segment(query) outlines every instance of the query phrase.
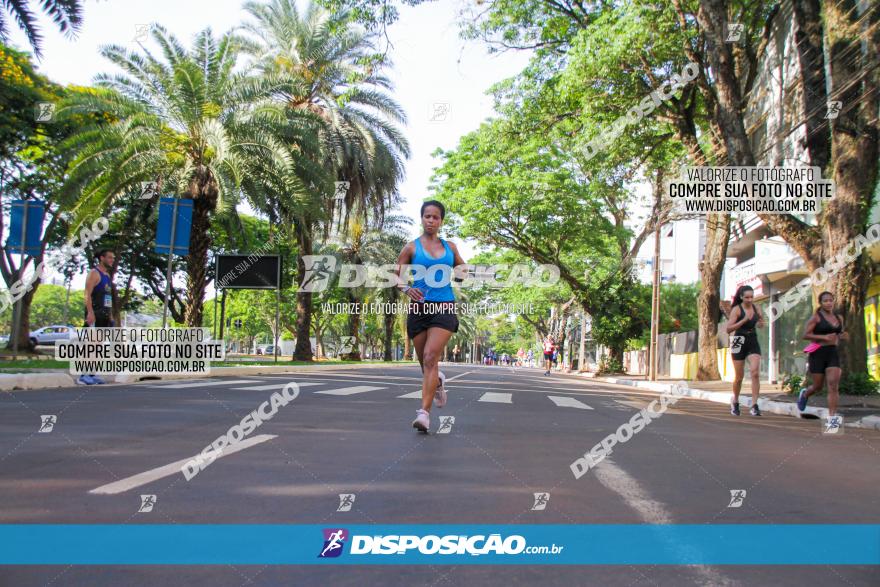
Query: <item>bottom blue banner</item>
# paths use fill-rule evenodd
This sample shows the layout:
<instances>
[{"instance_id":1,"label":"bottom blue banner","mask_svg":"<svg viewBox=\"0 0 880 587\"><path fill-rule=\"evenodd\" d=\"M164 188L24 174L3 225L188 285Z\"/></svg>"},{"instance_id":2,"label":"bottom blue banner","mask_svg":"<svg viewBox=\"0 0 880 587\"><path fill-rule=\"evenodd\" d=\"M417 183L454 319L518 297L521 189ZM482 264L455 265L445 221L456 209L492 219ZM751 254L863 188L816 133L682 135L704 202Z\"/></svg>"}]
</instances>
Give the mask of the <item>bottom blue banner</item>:
<instances>
[{"instance_id":1,"label":"bottom blue banner","mask_svg":"<svg viewBox=\"0 0 880 587\"><path fill-rule=\"evenodd\" d=\"M97 565L332 564L446 564L681 565L702 564L725 565L787 565L824 564L880 565L880 525L395 525L47 525L0 525L0 565L45 565L56 564ZM800 548L805 543L819 548Z\"/></svg>"}]
</instances>

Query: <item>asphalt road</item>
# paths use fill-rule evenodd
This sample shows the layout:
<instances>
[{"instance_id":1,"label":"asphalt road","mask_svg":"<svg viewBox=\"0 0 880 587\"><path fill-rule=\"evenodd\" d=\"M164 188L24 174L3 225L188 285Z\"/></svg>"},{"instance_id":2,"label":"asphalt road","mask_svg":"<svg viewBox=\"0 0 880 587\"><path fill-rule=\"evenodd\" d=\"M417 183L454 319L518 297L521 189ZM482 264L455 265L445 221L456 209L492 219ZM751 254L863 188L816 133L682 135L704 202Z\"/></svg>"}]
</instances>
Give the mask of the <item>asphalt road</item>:
<instances>
[{"instance_id":1,"label":"asphalt road","mask_svg":"<svg viewBox=\"0 0 880 587\"><path fill-rule=\"evenodd\" d=\"M575 480L569 465L654 398L653 394L568 376L543 377L539 371L499 367L445 366L450 400L445 408L432 410L432 434L418 434L410 425L418 406L419 368L407 366L184 381L172 381L0 393L0 523L177 524L627 524L662 523L847 524L880 523L880 432L848 429L839 437L821 434L820 422L773 415L732 417L723 405L684 398L582 478ZM0 585L144 586L345 585L880 585L880 568L861 566L358 566L226 566L92 566L0 567ZM300 396L252 433L247 447L218 459L188 482L179 472L142 474L196 455L290 380L301 385ZM152 512L139 512L142 493L157 496ZM535 492L550 493L546 509L533 510ZM731 490L747 490L741 507L731 507ZM779 544L779 549L823 549L823 544ZM356 495L350 511L339 511L341 494ZM441 416L455 417L448 433L437 434ZM38 432L45 415L56 416L52 432Z\"/></svg>"}]
</instances>

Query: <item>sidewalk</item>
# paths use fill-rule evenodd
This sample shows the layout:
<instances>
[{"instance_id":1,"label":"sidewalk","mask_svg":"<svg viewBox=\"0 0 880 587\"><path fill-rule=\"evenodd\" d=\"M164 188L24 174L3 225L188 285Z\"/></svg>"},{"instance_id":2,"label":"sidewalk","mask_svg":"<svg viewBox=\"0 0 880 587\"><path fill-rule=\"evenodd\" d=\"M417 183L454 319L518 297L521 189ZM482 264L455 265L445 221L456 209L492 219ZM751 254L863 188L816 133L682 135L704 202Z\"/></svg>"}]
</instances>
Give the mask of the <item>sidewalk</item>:
<instances>
[{"instance_id":1,"label":"sidewalk","mask_svg":"<svg viewBox=\"0 0 880 587\"><path fill-rule=\"evenodd\" d=\"M840 395L838 410L847 427L874 429L880 430L880 394L869 396ZM763 412L799 417L796 402L796 396L784 393L780 385L761 382L759 406ZM596 376L591 373L580 373L581 377L589 377L603 382L630 386L661 393L670 389L672 384L681 380L662 375L656 382L648 382L643 375L630 375ZM685 381L689 388L688 397L710 401L729 405L732 394L732 383L722 381L690 381ZM809 404L805 412L824 419L828 417L827 396L810 396ZM740 403L744 411L751 407L750 382L744 380L740 397Z\"/></svg>"}]
</instances>

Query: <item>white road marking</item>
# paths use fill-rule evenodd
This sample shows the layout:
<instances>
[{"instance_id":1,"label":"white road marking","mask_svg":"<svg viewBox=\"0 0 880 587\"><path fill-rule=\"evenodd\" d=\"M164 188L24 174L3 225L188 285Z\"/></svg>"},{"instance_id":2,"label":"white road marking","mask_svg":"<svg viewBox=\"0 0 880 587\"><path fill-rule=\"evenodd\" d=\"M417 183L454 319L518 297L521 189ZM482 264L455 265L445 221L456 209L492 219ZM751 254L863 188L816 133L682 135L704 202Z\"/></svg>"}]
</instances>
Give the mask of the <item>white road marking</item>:
<instances>
[{"instance_id":1,"label":"white road marking","mask_svg":"<svg viewBox=\"0 0 880 587\"><path fill-rule=\"evenodd\" d=\"M315 392L316 394L337 395L341 395L346 396L380 389L384 389L384 387L367 386L354 386L348 387Z\"/></svg>"},{"instance_id":2,"label":"white road marking","mask_svg":"<svg viewBox=\"0 0 880 587\"><path fill-rule=\"evenodd\" d=\"M486 402L503 403L512 404L512 393L485 392L479 399L478 401L482 402Z\"/></svg>"},{"instance_id":3,"label":"white road marking","mask_svg":"<svg viewBox=\"0 0 880 587\"><path fill-rule=\"evenodd\" d=\"M412 399L420 399L422 396L422 392L423 391L419 390L410 393L398 396L396 396L397 398Z\"/></svg>"},{"instance_id":4,"label":"white road marking","mask_svg":"<svg viewBox=\"0 0 880 587\"><path fill-rule=\"evenodd\" d=\"M556 406L563 407L570 407L582 409L594 410L591 406L585 404L574 398L565 396L547 396Z\"/></svg>"},{"instance_id":5,"label":"white road marking","mask_svg":"<svg viewBox=\"0 0 880 587\"><path fill-rule=\"evenodd\" d=\"M375 379L388 380L392 379L409 380L421 380L422 376L402 376L380 375L373 375L361 374L353 375L334 372L328 372L322 373L318 372L308 373L302 371L298 371L285 375L260 375L261 378L268 379L277 379L282 378L286 379L293 378L313 378L330 379L335 378L344 381L352 379L360 380L371 379Z\"/></svg>"},{"instance_id":6,"label":"white road marking","mask_svg":"<svg viewBox=\"0 0 880 587\"><path fill-rule=\"evenodd\" d=\"M89 494L100 494L107 495L118 494L175 474L181 474L181 468L187 463L198 455L190 457L125 478L99 487L90 491ZM277 437L274 435L262 434L243 440L236 444L226 447L216 458L225 457L247 448L267 441Z\"/></svg>"},{"instance_id":7,"label":"white road marking","mask_svg":"<svg viewBox=\"0 0 880 587\"><path fill-rule=\"evenodd\" d=\"M474 371L469 371L465 372L450 378L447 378L446 381L453 381L459 378L469 374L473 372Z\"/></svg>"},{"instance_id":8,"label":"white road marking","mask_svg":"<svg viewBox=\"0 0 880 587\"><path fill-rule=\"evenodd\" d=\"M150 388L165 389L179 389L212 386L234 384L254 383L260 380L248 379L245 380L214 380L201 382L177 384L159 385L151 385Z\"/></svg>"},{"instance_id":9,"label":"white road marking","mask_svg":"<svg viewBox=\"0 0 880 587\"><path fill-rule=\"evenodd\" d=\"M645 524L674 524L674 519L662 503L653 499L637 480L616 464L608 456L592 469L596 478L603 486L621 496L629 506L637 512ZM681 567L685 569L692 569L704 579L698 583L723 586L735 584L717 570L707 565L690 565ZM677 551L686 556L695 554L689 546L671 541L668 546L670 550Z\"/></svg>"},{"instance_id":10,"label":"white road marking","mask_svg":"<svg viewBox=\"0 0 880 587\"><path fill-rule=\"evenodd\" d=\"M300 388L312 386L322 385L322 383L316 382L303 382L289 381L286 383L279 382L271 384L243 387L236 387L232 389L237 390L262 391L277 389L282 389L290 382L296 383Z\"/></svg>"}]
</instances>

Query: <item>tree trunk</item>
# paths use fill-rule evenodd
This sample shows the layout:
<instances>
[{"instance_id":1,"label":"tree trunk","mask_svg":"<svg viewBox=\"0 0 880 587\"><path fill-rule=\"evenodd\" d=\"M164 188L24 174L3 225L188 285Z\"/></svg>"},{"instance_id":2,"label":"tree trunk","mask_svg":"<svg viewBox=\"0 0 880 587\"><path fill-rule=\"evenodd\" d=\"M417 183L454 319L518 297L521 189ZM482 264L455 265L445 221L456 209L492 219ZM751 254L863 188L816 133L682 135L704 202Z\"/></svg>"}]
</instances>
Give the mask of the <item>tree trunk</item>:
<instances>
[{"instance_id":1,"label":"tree trunk","mask_svg":"<svg viewBox=\"0 0 880 587\"><path fill-rule=\"evenodd\" d=\"M294 223L299 249L299 254L297 258L297 283L299 287L297 293L296 345L294 352L294 359L302 361L313 361L313 356L309 337L311 328L312 298L312 292L300 290L306 276L306 269L303 255L309 255L312 251L312 227L309 219L303 219Z\"/></svg>"},{"instance_id":2,"label":"tree trunk","mask_svg":"<svg viewBox=\"0 0 880 587\"><path fill-rule=\"evenodd\" d=\"M395 316L394 313L388 313L383 316L384 336L383 344L384 348L383 357L384 361L393 361L392 351Z\"/></svg>"},{"instance_id":3,"label":"tree trunk","mask_svg":"<svg viewBox=\"0 0 880 587\"><path fill-rule=\"evenodd\" d=\"M20 316L18 332L18 350L30 353L36 352L35 346L31 344L30 337L30 312L33 299L40 282L38 279L31 289L24 294L17 303L21 304L19 317ZM11 336L7 345L7 349L13 349L13 340ZM15 305L12 306L13 314L13 321L15 318Z\"/></svg>"},{"instance_id":4,"label":"tree trunk","mask_svg":"<svg viewBox=\"0 0 880 587\"><path fill-rule=\"evenodd\" d=\"M218 185L208 169L203 166L197 166L190 181L189 190L193 205L189 253L187 257L187 297L184 320L187 327L198 327L202 325L203 315L203 302L207 284L208 262L208 253L212 243L210 232L210 216L216 205L218 194Z\"/></svg>"},{"instance_id":5,"label":"tree trunk","mask_svg":"<svg viewBox=\"0 0 880 587\"><path fill-rule=\"evenodd\" d=\"M830 157L830 137L829 126L825 119L827 108L827 97L820 0L793 0L793 13L797 29L795 34L799 63L803 78L803 85L806 144L811 166L816 166L826 173Z\"/></svg>"},{"instance_id":6,"label":"tree trunk","mask_svg":"<svg viewBox=\"0 0 880 587\"><path fill-rule=\"evenodd\" d=\"M361 314L354 312L348 316L348 335L353 338L353 342L351 350L343 356L343 360L358 361L362 360L360 349L360 338L359 334L361 322ZM352 304L358 303L358 298L354 295L350 293L349 299ZM352 292L355 290L348 290Z\"/></svg>"},{"instance_id":7,"label":"tree trunk","mask_svg":"<svg viewBox=\"0 0 880 587\"><path fill-rule=\"evenodd\" d=\"M730 231L730 214L708 214L706 220L706 243L703 259L699 265L702 286L698 299L699 328L698 333L699 349L696 381L716 380L720 378L717 359L717 338L720 309L720 283L725 261Z\"/></svg>"},{"instance_id":8,"label":"tree trunk","mask_svg":"<svg viewBox=\"0 0 880 587\"><path fill-rule=\"evenodd\" d=\"M824 29L829 56L831 84L836 99L843 103L838 118L831 120L832 152L832 170L837 192L824 211L820 223L823 240L822 257L816 261L823 263L849 246L857 236L865 231L878 175L878 88L875 84L880 78L876 71L880 65L880 32L880 9L874 4L872 24L874 28L873 42L866 43L864 54L859 50L862 44L858 22L859 16L854 0L840 0L826 4L826 17L844 20ZM820 288L834 292L837 309L843 316L850 339L841 348L844 372L865 372L867 367L867 352L865 344L864 300L872 273L863 254L859 259L847 265Z\"/></svg>"},{"instance_id":9,"label":"tree trunk","mask_svg":"<svg viewBox=\"0 0 880 587\"><path fill-rule=\"evenodd\" d=\"M714 117L721 131L728 158L727 165L738 166L755 166L755 160L746 131L742 115L743 103L732 50L732 44L725 42L725 32L727 20L727 2L723 0L701 0L697 18L701 28L706 34L707 53L716 79L715 87L717 99Z\"/></svg>"}]
</instances>

